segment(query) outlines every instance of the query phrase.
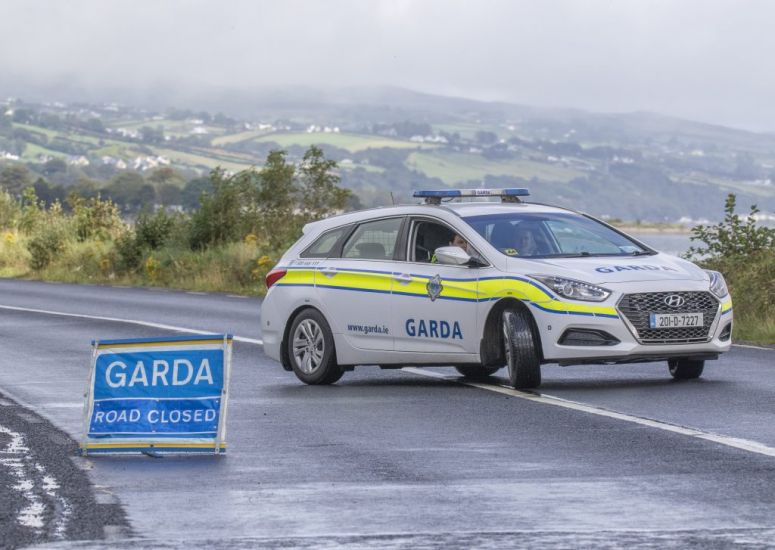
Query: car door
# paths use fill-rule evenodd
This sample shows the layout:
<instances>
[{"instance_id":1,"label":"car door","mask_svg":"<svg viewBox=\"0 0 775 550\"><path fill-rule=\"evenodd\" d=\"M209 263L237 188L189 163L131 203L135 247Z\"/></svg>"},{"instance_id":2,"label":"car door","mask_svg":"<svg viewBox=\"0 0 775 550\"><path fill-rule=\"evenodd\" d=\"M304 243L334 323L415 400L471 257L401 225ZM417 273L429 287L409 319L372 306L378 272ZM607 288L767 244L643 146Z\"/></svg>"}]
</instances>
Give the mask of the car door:
<instances>
[{"instance_id":1,"label":"car door","mask_svg":"<svg viewBox=\"0 0 775 550\"><path fill-rule=\"evenodd\" d=\"M394 339L390 328L394 257L398 240L405 218L400 216L361 222L353 227L341 245L337 257L324 258L317 267L315 274L315 287L318 297L325 306L328 318L334 332L342 333L352 347L364 350L394 350Z\"/></svg>"},{"instance_id":2,"label":"car door","mask_svg":"<svg viewBox=\"0 0 775 550\"><path fill-rule=\"evenodd\" d=\"M395 339L396 351L439 353L479 353L479 339L477 326L478 268L438 264L435 260L433 251L440 246L449 246L457 232L450 226L434 218L414 217L409 220L406 232L406 261L396 263L393 283L392 318L391 326Z\"/></svg>"}]
</instances>

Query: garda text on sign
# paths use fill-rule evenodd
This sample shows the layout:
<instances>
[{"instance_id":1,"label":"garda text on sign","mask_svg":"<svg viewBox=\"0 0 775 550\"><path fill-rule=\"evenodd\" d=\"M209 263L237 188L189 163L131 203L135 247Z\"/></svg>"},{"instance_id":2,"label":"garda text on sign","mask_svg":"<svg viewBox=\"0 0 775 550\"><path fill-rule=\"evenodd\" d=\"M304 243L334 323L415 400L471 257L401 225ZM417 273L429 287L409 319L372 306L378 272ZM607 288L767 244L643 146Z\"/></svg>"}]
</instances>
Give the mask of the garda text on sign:
<instances>
[{"instance_id":1,"label":"garda text on sign","mask_svg":"<svg viewBox=\"0 0 775 550\"><path fill-rule=\"evenodd\" d=\"M84 454L129 453L220 453L225 452L225 423L231 356L231 335L196 335L159 338L93 341L93 357L86 405Z\"/></svg>"}]
</instances>

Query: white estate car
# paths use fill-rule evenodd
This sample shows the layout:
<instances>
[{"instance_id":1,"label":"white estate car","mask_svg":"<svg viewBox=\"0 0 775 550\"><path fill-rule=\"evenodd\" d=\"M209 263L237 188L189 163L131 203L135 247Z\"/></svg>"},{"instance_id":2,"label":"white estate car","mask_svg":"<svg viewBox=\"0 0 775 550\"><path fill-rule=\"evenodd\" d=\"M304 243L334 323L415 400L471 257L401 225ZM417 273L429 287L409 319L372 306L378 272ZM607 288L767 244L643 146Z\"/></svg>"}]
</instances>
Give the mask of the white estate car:
<instances>
[{"instance_id":1,"label":"white estate car","mask_svg":"<svg viewBox=\"0 0 775 550\"><path fill-rule=\"evenodd\" d=\"M594 218L568 209L520 201L527 189L476 189L415 192L426 204L385 207L344 214L306 225L302 236L266 276L268 292L262 306L262 330L265 352L307 384L331 384L356 365L373 364L388 368L416 365L453 366L466 377L488 376L506 365L510 384L516 388L536 388L541 382L541 364L627 363L666 360L673 378L699 378L706 359L714 359L731 347L732 303L723 277L680 258L661 253ZM501 202L450 202L455 197L500 196Z\"/></svg>"}]
</instances>

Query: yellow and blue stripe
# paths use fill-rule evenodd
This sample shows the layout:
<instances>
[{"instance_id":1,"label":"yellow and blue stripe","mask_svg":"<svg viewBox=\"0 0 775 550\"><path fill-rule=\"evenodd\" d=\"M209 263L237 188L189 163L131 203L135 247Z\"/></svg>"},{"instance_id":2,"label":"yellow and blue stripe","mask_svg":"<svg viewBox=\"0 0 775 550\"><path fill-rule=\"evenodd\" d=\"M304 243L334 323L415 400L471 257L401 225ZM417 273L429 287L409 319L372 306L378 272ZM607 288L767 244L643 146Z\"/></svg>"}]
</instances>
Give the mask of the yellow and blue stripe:
<instances>
[{"instance_id":1,"label":"yellow and blue stripe","mask_svg":"<svg viewBox=\"0 0 775 550\"><path fill-rule=\"evenodd\" d=\"M508 297L513 297L525 302L542 311L555 314L576 315L611 318L619 318L616 308L609 306L573 303L560 300L554 293L536 281L516 276L475 278L442 278L443 289L437 300L447 300L471 302L486 302ZM305 286L347 291L381 293L428 299L426 285L431 276L418 274L410 274L410 280L396 288L392 279L399 272L342 268L335 271L336 275L330 278L321 272L309 267L277 267L287 270L287 274L275 284L279 286Z\"/></svg>"},{"instance_id":2,"label":"yellow and blue stripe","mask_svg":"<svg viewBox=\"0 0 775 550\"><path fill-rule=\"evenodd\" d=\"M149 347L166 346L215 344L232 343L234 337L230 334L194 335L190 334L188 335L161 337L119 339L92 340L92 345L100 349L134 347L138 346Z\"/></svg>"},{"instance_id":3,"label":"yellow and blue stripe","mask_svg":"<svg viewBox=\"0 0 775 550\"><path fill-rule=\"evenodd\" d=\"M100 443L88 442L82 445L82 450L85 455L100 454L143 453L199 453L220 454L226 452L226 443L221 443L219 447L215 442L202 443L186 442L167 442L151 443L129 442L110 442Z\"/></svg>"}]
</instances>

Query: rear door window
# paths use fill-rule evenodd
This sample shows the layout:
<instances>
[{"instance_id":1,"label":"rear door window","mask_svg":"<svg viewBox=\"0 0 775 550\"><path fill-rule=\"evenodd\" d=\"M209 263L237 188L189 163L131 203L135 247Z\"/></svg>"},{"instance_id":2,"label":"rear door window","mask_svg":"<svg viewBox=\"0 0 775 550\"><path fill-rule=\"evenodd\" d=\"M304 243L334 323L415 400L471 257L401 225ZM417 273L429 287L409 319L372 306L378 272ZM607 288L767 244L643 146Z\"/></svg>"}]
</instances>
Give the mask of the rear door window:
<instances>
[{"instance_id":1,"label":"rear door window","mask_svg":"<svg viewBox=\"0 0 775 550\"><path fill-rule=\"evenodd\" d=\"M381 260L392 260L396 249L396 245L403 220L403 217L378 220L364 223L359 225L344 245L342 258Z\"/></svg>"}]
</instances>

